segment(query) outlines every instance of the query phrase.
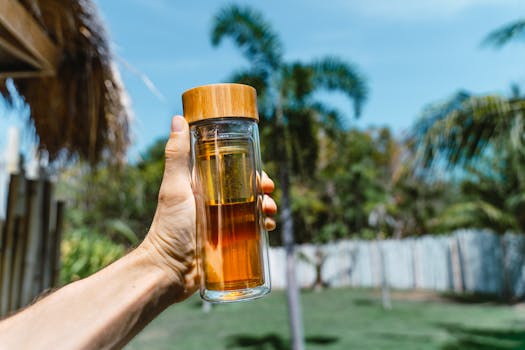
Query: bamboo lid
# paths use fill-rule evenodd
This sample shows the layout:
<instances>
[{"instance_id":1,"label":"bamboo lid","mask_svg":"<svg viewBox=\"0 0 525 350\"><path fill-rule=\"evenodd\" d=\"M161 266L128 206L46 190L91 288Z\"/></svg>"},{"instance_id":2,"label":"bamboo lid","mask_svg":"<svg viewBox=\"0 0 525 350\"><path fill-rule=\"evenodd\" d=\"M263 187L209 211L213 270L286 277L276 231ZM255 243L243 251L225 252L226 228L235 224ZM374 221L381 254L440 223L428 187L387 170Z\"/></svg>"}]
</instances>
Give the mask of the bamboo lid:
<instances>
[{"instance_id":1,"label":"bamboo lid","mask_svg":"<svg viewBox=\"0 0 525 350\"><path fill-rule=\"evenodd\" d=\"M202 120L206 119L230 117L241 117L253 119L258 121L257 98L256 91L253 87L246 85L229 83L227 84L213 84L196 87L186 91L182 95L182 99L184 116L190 124Z\"/></svg>"}]
</instances>

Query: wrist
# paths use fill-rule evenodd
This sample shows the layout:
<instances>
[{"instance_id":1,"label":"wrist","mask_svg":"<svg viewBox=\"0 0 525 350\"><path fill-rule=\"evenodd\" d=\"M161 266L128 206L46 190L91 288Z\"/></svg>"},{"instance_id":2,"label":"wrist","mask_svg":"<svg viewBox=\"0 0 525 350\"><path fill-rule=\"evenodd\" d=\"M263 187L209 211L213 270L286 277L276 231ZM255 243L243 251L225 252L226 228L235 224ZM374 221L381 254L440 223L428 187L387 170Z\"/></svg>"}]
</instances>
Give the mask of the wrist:
<instances>
[{"instance_id":1,"label":"wrist","mask_svg":"<svg viewBox=\"0 0 525 350\"><path fill-rule=\"evenodd\" d=\"M171 303L181 301L193 293L193 290L188 290L187 286L192 284L187 282L187 277L185 273L187 269L183 264L165 253L165 249L154 239L148 234L145 239L133 252L141 258L143 263L160 274L159 285L163 292L169 295Z\"/></svg>"}]
</instances>

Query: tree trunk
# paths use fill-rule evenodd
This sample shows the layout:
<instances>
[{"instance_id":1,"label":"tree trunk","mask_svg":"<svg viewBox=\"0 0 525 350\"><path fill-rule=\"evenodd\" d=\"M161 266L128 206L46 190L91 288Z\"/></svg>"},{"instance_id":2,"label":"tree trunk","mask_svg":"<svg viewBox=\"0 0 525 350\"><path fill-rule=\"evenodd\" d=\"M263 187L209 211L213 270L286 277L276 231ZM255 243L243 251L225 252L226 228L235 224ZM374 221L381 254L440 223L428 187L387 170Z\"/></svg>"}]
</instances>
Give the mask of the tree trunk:
<instances>
[{"instance_id":1,"label":"tree trunk","mask_svg":"<svg viewBox=\"0 0 525 350\"><path fill-rule=\"evenodd\" d=\"M510 300L511 293L510 288L509 273L507 263L507 257L508 249L507 244L505 240L505 236L500 234L499 239L500 237L501 251L502 251L501 258L502 276L502 280L501 295L503 299L507 301Z\"/></svg>"},{"instance_id":2,"label":"tree trunk","mask_svg":"<svg viewBox=\"0 0 525 350\"><path fill-rule=\"evenodd\" d=\"M391 304L391 300L388 280L386 270L386 263L382 244L382 240L380 235L378 232L376 241L377 243L380 261L381 279L381 289L382 303L383 309L388 310L392 308Z\"/></svg>"},{"instance_id":3,"label":"tree trunk","mask_svg":"<svg viewBox=\"0 0 525 350\"><path fill-rule=\"evenodd\" d=\"M453 288L454 292L459 293L463 293L464 291L463 274L462 261L460 253L460 245L459 238L456 234L452 240L450 249L453 281Z\"/></svg>"},{"instance_id":4,"label":"tree trunk","mask_svg":"<svg viewBox=\"0 0 525 350\"><path fill-rule=\"evenodd\" d=\"M315 280L313 287L313 291L319 292L327 285L323 280L322 270L323 268L324 262L326 261L326 257L322 251L320 246L318 245L316 249L314 260L315 271L316 275Z\"/></svg>"},{"instance_id":5,"label":"tree trunk","mask_svg":"<svg viewBox=\"0 0 525 350\"><path fill-rule=\"evenodd\" d=\"M304 341L302 321L300 298L299 290L296 279L295 270L294 239L292 213L290 199L290 176L288 170L288 162L282 161L279 172L282 192L281 201L282 238L286 256L287 297L290 327L292 339L292 350L304 350Z\"/></svg>"}]
</instances>

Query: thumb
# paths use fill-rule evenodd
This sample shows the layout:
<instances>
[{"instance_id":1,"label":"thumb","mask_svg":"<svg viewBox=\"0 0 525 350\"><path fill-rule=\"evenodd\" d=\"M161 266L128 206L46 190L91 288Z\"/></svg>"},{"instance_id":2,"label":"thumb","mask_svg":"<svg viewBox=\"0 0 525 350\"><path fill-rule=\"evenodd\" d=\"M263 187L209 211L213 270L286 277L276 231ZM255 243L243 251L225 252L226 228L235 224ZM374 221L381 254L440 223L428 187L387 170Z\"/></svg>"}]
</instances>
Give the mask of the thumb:
<instances>
[{"instance_id":1,"label":"thumb","mask_svg":"<svg viewBox=\"0 0 525 350\"><path fill-rule=\"evenodd\" d=\"M183 199L178 196L185 196L191 194L191 187L189 166L190 164L190 143L189 126L185 119L181 116L174 116L172 120L170 136L165 148L165 167L163 179L161 187L161 195L167 199L171 200L176 199Z\"/></svg>"}]
</instances>

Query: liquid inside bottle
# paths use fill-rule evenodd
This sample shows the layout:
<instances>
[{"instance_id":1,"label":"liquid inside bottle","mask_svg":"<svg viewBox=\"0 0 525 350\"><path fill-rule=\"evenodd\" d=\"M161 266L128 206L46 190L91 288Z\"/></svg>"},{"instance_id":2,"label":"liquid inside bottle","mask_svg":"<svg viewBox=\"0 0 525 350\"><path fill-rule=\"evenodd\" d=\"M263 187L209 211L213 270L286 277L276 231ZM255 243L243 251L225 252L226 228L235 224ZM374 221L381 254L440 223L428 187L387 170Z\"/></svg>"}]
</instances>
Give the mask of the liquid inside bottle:
<instances>
[{"instance_id":1,"label":"liquid inside bottle","mask_svg":"<svg viewBox=\"0 0 525 350\"><path fill-rule=\"evenodd\" d=\"M206 278L206 288L210 290L235 290L255 287L263 284L263 277L260 247L260 235L256 212L256 203L252 202L212 205L207 205L209 221L206 235L204 267Z\"/></svg>"},{"instance_id":2,"label":"liquid inside bottle","mask_svg":"<svg viewBox=\"0 0 525 350\"><path fill-rule=\"evenodd\" d=\"M196 146L199 181L205 184L203 196L206 216L206 222L200 234L201 244L202 267L204 276L204 283L207 290L216 291L226 291L239 290L256 287L264 284L263 261L261 247L260 205L258 202L255 163L252 141L246 137L220 140L203 141Z\"/></svg>"}]
</instances>

